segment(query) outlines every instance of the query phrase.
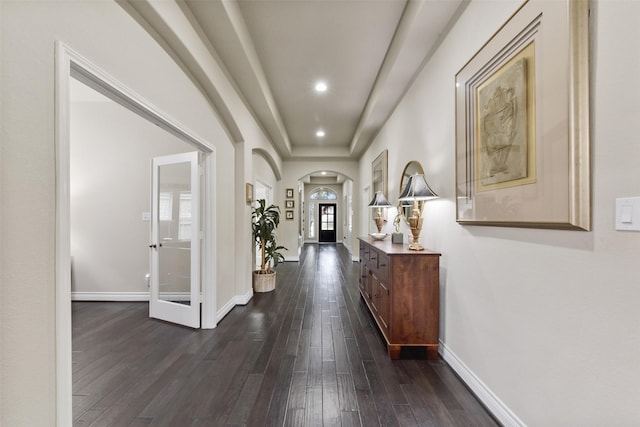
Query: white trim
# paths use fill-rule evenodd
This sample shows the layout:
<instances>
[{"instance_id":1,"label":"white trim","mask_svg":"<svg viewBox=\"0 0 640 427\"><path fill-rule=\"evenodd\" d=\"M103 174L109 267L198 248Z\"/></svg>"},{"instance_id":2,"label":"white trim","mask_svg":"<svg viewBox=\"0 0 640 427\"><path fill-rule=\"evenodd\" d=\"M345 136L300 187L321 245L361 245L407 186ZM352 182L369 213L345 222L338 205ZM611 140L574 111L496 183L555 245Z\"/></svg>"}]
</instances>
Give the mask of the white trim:
<instances>
[{"instance_id":1,"label":"white trim","mask_svg":"<svg viewBox=\"0 0 640 427\"><path fill-rule=\"evenodd\" d=\"M285 256L284 262L299 262L299 256L298 256L292 255L294 256Z\"/></svg>"},{"instance_id":2,"label":"white trim","mask_svg":"<svg viewBox=\"0 0 640 427\"><path fill-rule=\"evenodd\" d=\"M462 360L449 348L440 340L440 353L443 358L475 394L478 398L501 424L506 427L523 427L527 425L521 420L506 405L474 372L470 370Z\"/></svg>"},{"instance_id":3,"label":"white trim","mask_svg":"<svg viewBox=\"0 0 640 427\"><path fill-rule=\"evenodd\" d=\"M60 42L55 43L55 140L56 162L56 268L55 272L56 282L55 290L56 298L55 314L56 318L56 423L58 427L71 426L73 418L72 401L72 347L71 304L71 279L70 230L70 121L69 82L72 59L70 50Z\"/></svg>"},{"instance_id":4,"label":"white trim","mask_svg":"<svg viewBox=\"0 0 640 427\"><path fill-rule=\"evenodd\" d=\"M234 297L225 304L218 312L216 316L216 321L219 322L237 305L246 305L250 301L253 296L253 292L250 291L244 295L238 295Z\"/></svg>"},{"instance_id":5,"label":"white trim","mask_svg":"<svg viewBox=\"0 0 640 427\"><path fill-rule=\"evenodd\" d=\"M191 133L142 97L128 88L62 42L55 41L55 73L54 78L55 100L56 206L55 278L56 354L56 426L65 427L72 425L73 416L72 403L72 346L71 303L70 206L69 184L70 180L70 109L69 92L70 80L72 76L170 133L192 144L202 151L210 154L206 163L210 170L210 175L214 174L214 147L206 141ZM210 263L203 281L203 292L206 298L202 308L202 317L207 326L202 327L213 327L211 319L215 318L215 295L216 291L215 272L215 249L212 242L206 245L204 257L205 263ZM213 221L205 231L206 238L215 237ZM205 217L214 217L215 207L213 200L207 207L212 210L205 213ZM209 177L208 182L214 183L213 177Z\"/></svg>"},{"instance_id":6,"label":"white trim","mask_svg":"<svg viewBox=\"0 0 640 427\"><path fill-rule=\"evenodd\" d=\"M99 301L122 302L149 302L149 292L71 292L71 301Z\"/></svg>"},{"instance_id":7,"label":"white trim","mask_svg":"<svg viewBox=\"0 0 640 427\"><path fill-rule=\"evenodd\" d=\"M235 297L235 304L238 305L246 305L252 299L253 295L253 291L251 289L250 291L243 295L239 295Z\"/></svg>"},{"instance_id":8,"label":"white trim","mask_svg":"<svg viewBox=\"0 0 640 427\"><path fill-rule=\"evenodd\" d=\"M215 212L217 197L215 176L216 152L212 151L204 156L203 164L204 168L204 180L202 189L206 195L202 201L205 214L201 222L204 232L204 244L202 249L203 257L206 261L202 263L202 303L201 328L206 329L214 329L217 325L216 315L217 296L216 276L217 266L216 237L216 219L218 215Z\"/></svg>"},{"instance_id":9,"label":"white trim","mask_svg":"<svg viewBox=\"0 0 640 427\"><path fill-rule=\"evenodd\" d=\"M71 292L71 301L88 301L111 302L149 302L149 292ZM222 320L236 305L245 305L253 298L253 292L251 291L243 295L238 295L229 300L215 315L215 324Z\"/></svg>"}]
</instances>

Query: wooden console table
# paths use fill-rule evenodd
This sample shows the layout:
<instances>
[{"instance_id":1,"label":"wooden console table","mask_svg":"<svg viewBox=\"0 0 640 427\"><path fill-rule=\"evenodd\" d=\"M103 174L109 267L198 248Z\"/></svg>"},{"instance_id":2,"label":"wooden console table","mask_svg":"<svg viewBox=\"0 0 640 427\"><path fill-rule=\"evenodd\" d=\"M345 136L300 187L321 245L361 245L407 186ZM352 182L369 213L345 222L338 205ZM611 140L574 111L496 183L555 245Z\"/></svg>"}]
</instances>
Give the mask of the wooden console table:
<instances>
[{"instance_id":1,"label":"wooden console table","mask_svg":"<svg viewBox=\"0 0 640 427\"><path fill-rule=\"evenodd\" d=\"M399 359L402 346L424 347L428 359L438 359L439 325L439 253L427 250L421 251L410 251L407 244L393 244L387 240L378 241L368 237L360 237L360 260L361 266L359 284L361 294L386 341L390 358Z\"/></svg>"}]
</instances>

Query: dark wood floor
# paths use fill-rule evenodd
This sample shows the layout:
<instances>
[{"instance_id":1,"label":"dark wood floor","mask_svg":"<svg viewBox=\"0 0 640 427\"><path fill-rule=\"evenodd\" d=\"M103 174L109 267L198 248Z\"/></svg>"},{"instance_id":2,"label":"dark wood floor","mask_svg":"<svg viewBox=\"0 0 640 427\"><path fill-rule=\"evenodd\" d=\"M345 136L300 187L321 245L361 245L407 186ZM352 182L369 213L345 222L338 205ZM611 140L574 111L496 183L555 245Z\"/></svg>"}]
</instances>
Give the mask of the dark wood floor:
<instances>
[{"instance_id":1,"label":"dark wood floor","mask_svg":"<svg viewBox=\"0 0 640 427\"><path fill-rule=\"evenodd\" d=\"M357 290L358 266L340 245L307 245L299 263L286 263L278 267L278 283L276 291L266 294L257 294L247 306L234 308L215 329L196 331L148 318L147 303L117 303L73 302L73 401L75 426L375 426L496 426L495 422L444 362L409 359L391 361Z\"/></svg>"}]
</instances>

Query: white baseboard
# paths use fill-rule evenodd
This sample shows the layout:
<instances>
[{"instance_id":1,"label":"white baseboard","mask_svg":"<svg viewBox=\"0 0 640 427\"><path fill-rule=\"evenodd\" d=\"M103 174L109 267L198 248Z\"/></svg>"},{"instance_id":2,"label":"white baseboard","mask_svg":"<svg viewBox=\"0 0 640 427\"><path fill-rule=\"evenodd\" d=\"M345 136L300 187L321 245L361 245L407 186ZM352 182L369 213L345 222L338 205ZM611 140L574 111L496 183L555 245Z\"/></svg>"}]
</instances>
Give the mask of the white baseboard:
<instances>
[{"instance_id":1,"label":"white baseboard","mask_svg":"<svg viewBox=\"0 0 640 427\"><path fill-rule=\"evenodd\" d=\"M71 297L72 301L101 301L124 302L136 302L149 301L149 292L72 292ZM187 292L161 292L162 299L174 301L188 301L191 295Z\"/></svg>"},{"instance_id":2,"label":"white baseboard","mask_svg":"<svg viewBox=\"0 0 640 427\"><path fill-rule=\"evenodd\" d=\"M123 302L127 301L131 302L136 301L149 301L149 292L71 292L71 301L114 301Z\"/></svg>"},{"instance_id":3,"label":"white baseboard","mask_svg":"<svg viewBox=\"0 0 640 427\"><path fill-rule=\"evenodd\" d=\"M71 297L72 301L92 301L115 302L149 302L149 292L72 292ZM236 305L245 305L250 301L253 296L253 292L251 291L243 295L238 295L229 300L216 314L216 323L220 322Z\"/></svg>"},{"instance_id":4,"label":"white baseboard","mask_svg":"<svg viewBox=\"0 0 640 427\"><path fill-rule=\"evenodd\" d=\"M285 256L285 262L297 262L299 261L299 257L294 255L295 256Z\"/></svg>"},{"instance_id":5,"label":"white baseboard","mask_svg":"<svg viewBox=\"0 0 640 427\"><path fill-rule=\"evenodd\" d=\"M244 295L236 295L225 304L216 314L216 323L218 323L237 305L246 305L250 301L253 296L253 292L250 291Z\"/></svg>"},{"instance_id":6,"label":"white baseboard","mask_svg":"<svg viewBox=\"0 0 640 427\"><path fill-rule=\"evenodd\" d=\"M501 424L506 427L524 427L527 425L521 420L502 402L500 398L491 391L487 385L483 383L477 375L466 366L458 356L440 340L440 353L443 358L475 394L478 398Z\"/></svg>"}]
</instances>

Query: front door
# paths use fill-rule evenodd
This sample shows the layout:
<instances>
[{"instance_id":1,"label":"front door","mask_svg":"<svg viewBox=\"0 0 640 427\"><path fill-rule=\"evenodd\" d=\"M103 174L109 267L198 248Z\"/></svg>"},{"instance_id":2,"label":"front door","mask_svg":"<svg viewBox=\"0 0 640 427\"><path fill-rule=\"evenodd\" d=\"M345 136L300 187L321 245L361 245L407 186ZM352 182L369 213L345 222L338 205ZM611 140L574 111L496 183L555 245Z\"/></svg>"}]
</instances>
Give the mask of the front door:
<instances>
[{"instance_id":1,"label":"front door","mask_svg":"<svg viewBox=\"0 0 640 427\"><path fill-rule=\"evenodd\" d=\"M319 222L320 226L319 235L319 242L336 242L336 204L323 204L319 204L320 218Z\"/></svg>"},{"instance_id":2,"label":"front door","mask_svg":"<svg viewBox=\"0 0 640 427\"><path fill-rule=\"evenodd\" d=\"M198 152L180 154L153 158L153 175L151 248L151 286L149 312L150 317L196 328L200 328L200 205Z\"/></svg>"}]
</instances>

